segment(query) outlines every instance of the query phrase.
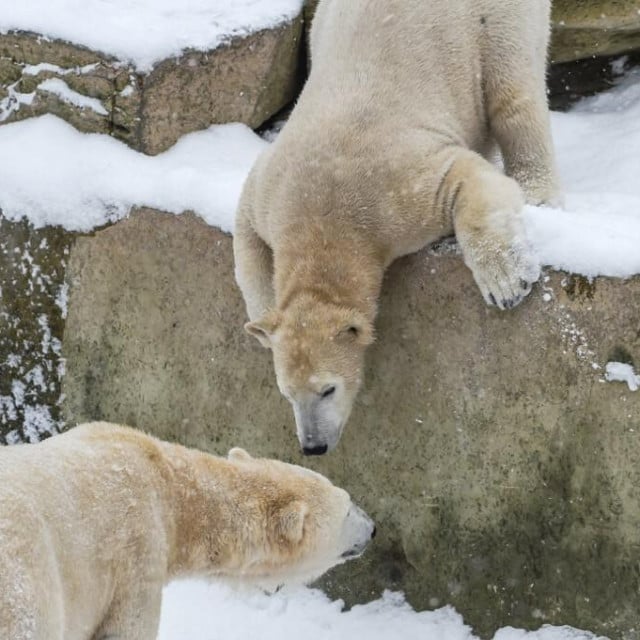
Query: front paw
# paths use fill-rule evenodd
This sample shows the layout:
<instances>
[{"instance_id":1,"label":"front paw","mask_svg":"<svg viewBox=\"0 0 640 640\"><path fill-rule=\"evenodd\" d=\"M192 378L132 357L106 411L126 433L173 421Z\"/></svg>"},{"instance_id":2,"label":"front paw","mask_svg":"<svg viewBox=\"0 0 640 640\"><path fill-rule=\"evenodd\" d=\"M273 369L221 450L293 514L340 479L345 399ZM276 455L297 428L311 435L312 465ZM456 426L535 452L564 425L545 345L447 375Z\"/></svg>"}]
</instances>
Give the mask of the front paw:
<instances>
[{"instance_id":1,"label":"front paw","mask_svg":"<svg viewBox=\"0 0 640 640\"><path fill-rule=\"evenodd\" d=\"M472 272L479 288L487 304L503 309L509 309L515 307L530 293L533 283L537 281L540 275L540 264L535 255L524 242L516 242L509 245L487 243L481 247L463 249L465 262Z\"/></svg>"}]
</instances>

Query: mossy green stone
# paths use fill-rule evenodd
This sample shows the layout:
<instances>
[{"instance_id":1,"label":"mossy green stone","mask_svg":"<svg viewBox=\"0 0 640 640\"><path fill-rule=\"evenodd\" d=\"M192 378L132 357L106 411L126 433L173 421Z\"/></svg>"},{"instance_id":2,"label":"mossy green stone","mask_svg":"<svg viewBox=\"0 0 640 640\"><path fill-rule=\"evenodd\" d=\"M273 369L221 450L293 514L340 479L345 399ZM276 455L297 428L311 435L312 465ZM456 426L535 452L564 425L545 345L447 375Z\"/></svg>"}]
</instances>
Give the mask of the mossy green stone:
<instances>
[{"instance_id":1,"label":"mossy green stone","mask_svg":"<svg viewBox=\"0 0 640 640\"><path fill-rule=\"evenodd\" d=\"M64 281L67 258L74 235L57 228L35 229L25 221L13 222L7 220L0 214L0 442L28 441L34 434L44 437L50 434L46 423L38 420L38 412L48 412L50 419L49 426L54 433L63 426L60 414L61 380L64 373L64 362L61 351L65 317L64 306L66 291ZM38 424L43 430L38 433Z\"/></svg>"},{"instance_id":2,"label":"mossy green stone","mask_svg":"<svg viewBox=\"0 0 640 640\"><path fill-rule=\"evenodd\" d=\"M9 59L7 58L0 58L0 86L6 86L12 84L21 78L22 72L21 67Z\"/></svg>"}]
</instances>

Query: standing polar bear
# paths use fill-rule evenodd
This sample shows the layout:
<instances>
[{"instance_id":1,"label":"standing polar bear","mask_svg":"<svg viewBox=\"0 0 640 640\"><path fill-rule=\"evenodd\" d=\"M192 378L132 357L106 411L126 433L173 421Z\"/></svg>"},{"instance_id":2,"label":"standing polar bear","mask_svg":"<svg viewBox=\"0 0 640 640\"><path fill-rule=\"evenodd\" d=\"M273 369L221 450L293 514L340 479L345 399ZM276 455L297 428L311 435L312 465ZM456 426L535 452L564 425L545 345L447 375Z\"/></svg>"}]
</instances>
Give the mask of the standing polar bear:
<instances>
[{"instance_id":1,"label":"standing polar bear","mask_svg":"<svg viewBox=\"0 0 640 640\"><path fill-rule=\"evenodd\" d=\"M375 531L372 521L352 503L347 493L316 473L274 460L254 459L241 449L232 449L227 460L155 439L133 429L102 423L84 425L36 445L22 445L0 448L0 632L1 640L156 640L163 586L170 578L189 575L215 576L270 587L286 582L308 582L333 566L361 553Z\"/></svg>"},{"instance_id":2,"label":"standing polar bear","mask_svg":"<svg viewBox=\"0 0 640 640\"><path fill-rule=\"evenodd\" d=\"M364 351L373 339L377 302L385 269L396 258L415 251L453 231L485 301L504 310L519 303L539 276L539 264L526 243L521 213L525 203L554 203L560 200L550 132L545 80L550 8L549 0L321 0L311 29L311 74L291 117L274 144L261 155L246 181L238 210L234 240L236 278L244 296L250 321L245 328L272 350L279 389L294 407L298 437L305 454L321 454L336 446L361 383ZM498 143L505 173L488 161Z\"/></svg>"}]
</instances>

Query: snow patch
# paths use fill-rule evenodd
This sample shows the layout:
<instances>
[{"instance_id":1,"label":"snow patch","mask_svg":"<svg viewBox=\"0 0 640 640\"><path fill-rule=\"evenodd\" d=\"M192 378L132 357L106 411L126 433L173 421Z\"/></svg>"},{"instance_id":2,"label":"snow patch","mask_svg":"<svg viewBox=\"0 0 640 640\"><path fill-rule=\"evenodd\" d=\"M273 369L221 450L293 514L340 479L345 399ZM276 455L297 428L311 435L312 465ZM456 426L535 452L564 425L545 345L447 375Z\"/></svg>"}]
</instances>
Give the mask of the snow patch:
<instances>
[{"instance_id":1,"label":"snow patch","mask_svg":"<svg viewBox=\"0 0 640 640\"><path fill-rule=\"evenodd\" d=\"M0 124L7 119L15 112L19 111L22 105L28 106L31 105L35 96L35 92L27 93L19 92L15 87L20 83L18 81L6 87L7 95L4 99L0 100Z\"/></svg>"},{"instance_id":2,"label":"snow patch","mask_svg":"<svg viewBox=\"0 0 640 640\"><path fill-rule=\"evenodd\" d=\"M73 73L82 75L90 73L98 67L98 63L94 63L80 67L75 67L67 68L45 62L34 65L27 64L23 66L22 71L23 75L34 76L44 72L49 72L54 73L57 75L65 75Z\"/></svg>"},{"instance_id":3,"label":"snow patch","mask_svg":"<svg viewBox=\"0 0 640 640\"><path fill-rule=\"evenodd\" d=\"M70 88L62 79L56 78L49 78L38 85L39 90L51 93L55 95L68 104L82 108L86 108L91 109L100 115L108 116L108 112L98 99L86 96Z\"/></svg>"},{"instance_id":4,"label":"snow patch","mask_svg":"<svg viewBox=\"0 0 640 640\"><path fill-rule=\"evenodd\" d=\"M27 439L31 443L37 443L44 437L58 433L57 423L53 419L49 407L42 405L37 405L33 406L24 406L24 415L23 432Z\"/></svg>"},{"instance_id":5,"label":"snow patch","mask_svg":"<svg viewBox=\"0 0 640 640\"><path fill-rule=\"evenodd\" d=\"M54 300L55 303L61 311L61 315L63 319L66 319L68 311L69 285L65 281L60 287L56 296Z\"/></svg>"},{"instance_id":6,"label":"snow patch","mask_svg":"<svg viewBox=\"0 0 640 640\"><path fill-rule=\"evenodd\" d=\"M267 640L342 640L346 639L387 640L397 638L404 640L478 640L460 616L451 606L432 611L415 612L405 600L402 594L385 591L380 599L344 611L343 601L332 601L318 589L284 590L271 596L260 593L234 591L222 585L191 580L172 583L165 588L158 640L246 640L252 638ZM545 626L537 632L528 632L508 627L498 631L494 640L597 640L593 634L566 627Z\"/></svg>"},{"instance_id":7,"label":"snow patch","mask_svg":"<svg viewBox=\"0 0 640 640\"><path fill-rule=\"evenodd\" d=\"M608 381L616 381L625 382L631 391L637 391L640 387L640 375L636 374L632 365L619 362L611 361L606 364L605 371L605 379Z\"/></svg>"},{"instance_id":8,"label":"snow patch","mask_svg":"<svg viewBox=\"0 0 640 640\"><path fill-rule=\"evenodd\" d=\"M267 144L243 124L220 125L185 136L169 150L156 156L147 156L106 135L81 133L53 114L0 126L0 147L11 162L4 163L0 169L0 206L6 218L17 220L27 215L34 226L59 225L73 231L87 231L126 216L133 206L147 206L178 214L190 210L195 211L209 223L229 232L233 229L234 213L244 180L257 155Z\"/></svg>"}]
</instances>

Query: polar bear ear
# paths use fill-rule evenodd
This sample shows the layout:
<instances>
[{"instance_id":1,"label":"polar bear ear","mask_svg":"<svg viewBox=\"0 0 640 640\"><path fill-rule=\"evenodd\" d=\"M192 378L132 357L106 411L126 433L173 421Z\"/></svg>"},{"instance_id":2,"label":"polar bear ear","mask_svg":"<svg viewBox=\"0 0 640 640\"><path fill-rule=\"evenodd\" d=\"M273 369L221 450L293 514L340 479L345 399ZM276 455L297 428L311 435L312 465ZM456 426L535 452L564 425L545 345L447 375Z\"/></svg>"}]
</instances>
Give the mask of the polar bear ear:
<instances>
[{"instance_id":1,"label":"polar bear ear","mask_svg":"<svg viewBox=\"0 0 640 640\"><path fill-rule=\"evenodd\" d=\"M233 461L246 461L252 459L251 455L245 450L239 447L234 447L229 451L228 456L228 460Z\"/></svg>"},{"instance_id":2,"label":"polar bear ear","mask_svg":"<svg viewBox=\"0 0 640 640\"><path fill-rule=\"evenodd\" d=\"M253 336L266 348L271 348L274 333L278 325L278 319L275 313L267 313L260 319L256 321L246 323L244 326L245 330L248 334Z\"/></svg>"},{"instance_id":3,"label":"polar bear ear","mask_svg":"<svg viewBox=\"0 0 640 640\"><path fill-rule=\"evenodd\" d=\"M372 324L361 314L357 313L340 330L337 337L343 340L350 340L358 343L367 346L374 341L374 333Z\"/></svg>"},{"instance_id":4,"label":"polar bear ear","mask_svg":"<svg viewBox=\"0 0 640 640\"><path fill-rule=\"evenodd\" d=\"M291 543L295 544L301 542L304 532L304 527L305 519L309 511L308 505L300 500L294 500L280 509L278 515L278 521L276 527L276 531L279 537Z\"/></svg>"}]
</instances>

